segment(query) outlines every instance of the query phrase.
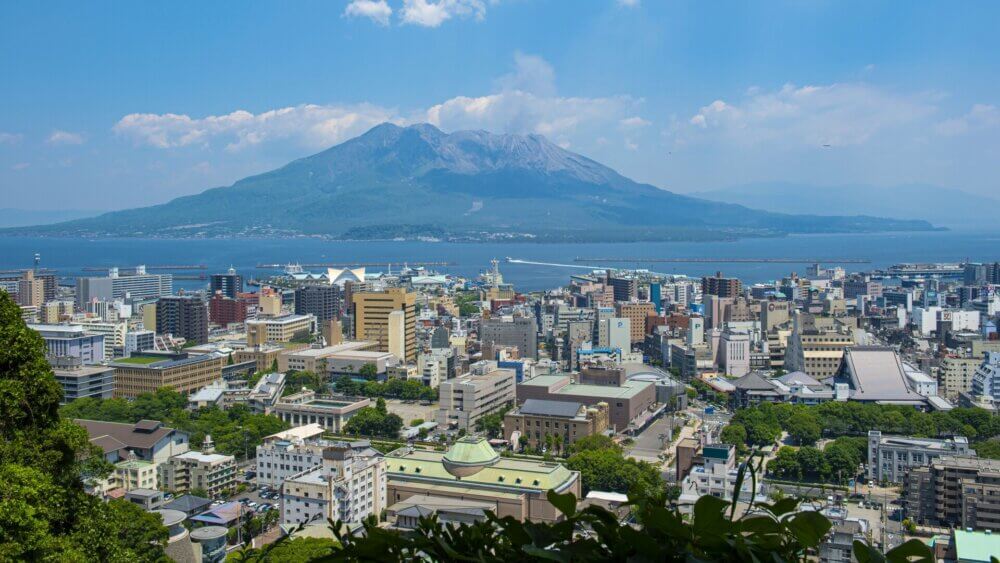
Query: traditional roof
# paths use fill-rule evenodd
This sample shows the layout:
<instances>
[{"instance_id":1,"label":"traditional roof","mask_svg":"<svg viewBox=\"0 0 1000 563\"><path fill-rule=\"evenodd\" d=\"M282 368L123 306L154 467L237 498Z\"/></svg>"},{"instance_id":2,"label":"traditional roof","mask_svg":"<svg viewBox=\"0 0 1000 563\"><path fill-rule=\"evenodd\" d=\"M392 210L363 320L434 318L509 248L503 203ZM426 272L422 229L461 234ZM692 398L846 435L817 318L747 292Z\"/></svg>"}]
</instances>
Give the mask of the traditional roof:
<instances>
[{"instance_id":1,"label":"traditional roof","mask_svg":"<svg viewBox=\"0 0 1000 563\"><path fill-rule=\"evenodd\" d=\"M873 346L846 347L837 380L848 383L852 391L850 397L854 400L894 403L924 403L925 398L911 390L907 382L903 364L897 352L893 348Z\"/></svg>"},{"instance_id":2,"label":"traditional roof","mask_svg":"<svg viewBox=\"0 0 1000 563\"><path fill-rule=\"evenodd\" d=\"M737 389L750 391L754 390L761 391L771 391L775 389L775 386L773 382L766 379L760 374L756 372L751 372L746 375L732 382L733 386Z\"/></svg>"},{"instance_id":3,"label":"traditional roof","mask_svg":"<svg viewBox=\"0 0 1000 563\"><path fill-rule=\"evenodd\" d=\"M165 437L175 432L174 428L167 428L157 421L141 421L136 424L121 423L76 419L74 422L84 427L90 437L90 441L103 449L105 453L120 449L124 447L134 449L150 449Z\"/></svg>"},{"instance_id":4,"label":"traditional roof","mask_svg":"<svg viewBox=\"0 0 1000 563\"><path fill-rule=\"evenodd\" d=\"M199 512L212 503L211 499L196 496L187 494L176 498L164 505L164 509L169 509L191 514Z\"/></svg>"}]
</instances>

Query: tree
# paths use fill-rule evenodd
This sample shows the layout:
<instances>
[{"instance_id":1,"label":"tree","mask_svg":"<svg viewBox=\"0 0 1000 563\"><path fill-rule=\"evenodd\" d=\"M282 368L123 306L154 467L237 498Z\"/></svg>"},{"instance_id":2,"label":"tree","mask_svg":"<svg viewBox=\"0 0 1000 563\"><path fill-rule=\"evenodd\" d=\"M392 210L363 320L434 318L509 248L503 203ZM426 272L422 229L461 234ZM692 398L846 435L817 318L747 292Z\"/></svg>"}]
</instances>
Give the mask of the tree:
<instances>
[{"instance_id":1,"label":"tree","mask_svg":"<svg viewBox=\"0 0 1000 563\"><path fill-rule=\"evenodd\" d=\"M364 407L356 412L348 421L343 430L349 434L370 437L397 438L404 422L398 415L381 411L376 407Z\"/></svg>"},{"instance_id":2,"label":"tree","mask_svg":"<svg viewBox=\"0 0 1000 563\"><path fill-rule=\"evenodd\" d=\"M168 533L158 516L146 513L130 503L102 501L84 491L83 477L105 477L110 468L104 461L102 451L90 444L85 429L58 414L62 392L45 358L45 344L41 337L22 322L20 309L5 291L0 292L0 450L0 560L104 561L163 560Z\"/></svg>"},{"instance_id":3,"label":"tree","mask_svg":"<svg viewBox=\"0 0 1000 563\"><path fill-rule=\"evenodd\" d=\"M478 418L475 424L475 428L477 432L485 433L489 439L498 438L502 433L502 425L504 416L510 407L508 406L497 412L491 413Z\"/></svg>"},{"instance_id":4,"label":"tree","mask_svg":"<svg viewBox=\"0 0 1000 563\"><path fill-rule=\"evenodd\" d=\"M189 489L188 494L197 497L206 498L210 498L209 494L204 488L198 487Z\"/></svg>"},{"instance_id":5,"label":"tree","mask_svg":"<svg viewBox=\"0 0 1000 563\"><path fill-rule=\"evenodd\" d=\"M359 369L359 374L366 379L374 379L377 374L377 366L372 363L366 363Z\"/></svg>"},{"instance_id":6,"label":"tree","mask_svg":"<svg viewBox=\"0 0 1000 563\"><path fill-rule=\"evenodd\" d=\"M802 478L802 469L798 459L798 452L795 448L784 446L779 449L774 459L770 461L767 467L768 472L782 479L799 480Z\"/></svg>"},{"instance_id":7,"label":"tree","mask_svg":"<svg viewBox=\"0 0 1000 563\"><path fill-rule=\"evenodd\" d=\"M787 425L789 435L800 445L813 445L821 436L821 429L818 418L811 411L801 410L790 416Z\"/></svg>"},{"instance_id":8,"label":"tree","mask_svg":"<svg viewBox=\"0 0 1000 563\"><path fill-rule=\"evenodd\" d=\"M621 454L621 448L613 439L606 435L602 434L593 434L581 438L572 443L569 448L570 453L578 453L586 451L595 450L599 451L604 450L611 450Z\"/></svg>"},{"instance_id":9,"label":"tree","mask_svg":"<svg viewBox=\"0 0 1000 563\"><path fill-rule=\"evenodd\" d=\"M745 449L747 442L747 432L744 426L738 423L734 423L726 426L720 433L720 439L722 443L731 444L736 446L740 449Z\"/></svg>"},{"instance_id":10,"label":"tree","mask_svg":"<svg viewBox=\"0 0 1000 563\"><path fill-rule=\"evenodd\" d=\"M651 464L623 457L619 452L613 449L587 450L571 455L565 462L566 467L580 472L584 493L593 490L626 493L633 492L639 494L652 495L663 489L664 484L658 470Z\"/></svg>"}]
</instances>

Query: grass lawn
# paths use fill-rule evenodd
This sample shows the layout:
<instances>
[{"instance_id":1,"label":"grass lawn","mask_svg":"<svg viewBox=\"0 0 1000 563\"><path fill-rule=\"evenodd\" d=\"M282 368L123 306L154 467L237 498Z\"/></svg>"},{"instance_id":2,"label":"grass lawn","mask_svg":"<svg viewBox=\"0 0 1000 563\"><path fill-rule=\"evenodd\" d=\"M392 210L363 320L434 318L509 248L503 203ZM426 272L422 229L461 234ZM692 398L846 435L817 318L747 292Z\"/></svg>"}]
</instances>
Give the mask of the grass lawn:
<instances>
[{"instance_id":1,"label":"grass lawn","mask_svg":"<svg viewBox=\"0 0 1000 563\"><path fill-rule=\"evenodd\" d=\"M133 364L146 365L166 360L169 358L157 357L130 357L128 358L123 358L115 360L114 359L114 363L124 363Z\"/></svg>"}]
</instances>

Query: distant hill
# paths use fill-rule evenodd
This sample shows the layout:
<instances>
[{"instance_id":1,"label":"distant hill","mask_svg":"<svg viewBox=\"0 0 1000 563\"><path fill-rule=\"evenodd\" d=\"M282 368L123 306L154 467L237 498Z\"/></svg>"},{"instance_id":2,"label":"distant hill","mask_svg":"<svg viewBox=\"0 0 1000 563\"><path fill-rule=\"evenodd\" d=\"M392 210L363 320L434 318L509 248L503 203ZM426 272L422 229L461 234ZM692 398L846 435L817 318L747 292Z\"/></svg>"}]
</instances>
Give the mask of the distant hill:
<instances>
[{"instance_id":1,"label":"distant hill","mask_svg":"<svg viewBox=\"0 0 1000 563\"><path fill-rule=\"evenodd\" d=\"M928 221L936 225L952 228L995 228L1000 211L1000 200L940 186L917 184L883 187L864 185L821 186L777 182L748 184L693 194L707 199L750 206L776 212L793 214L812 213L834 209L846 215L862 214Z\"/></svg>"},{"instance_id":2,"label":"distant hill","mask_svg":"<svg viewBox=\"0 0 1000 563\"><path fill-rule=\"evenodd\" d=\"M96 210L31 210L12 208L0 208L0 227L22 227L36 225L40 225L63 222L75 219L98 216L101 212Z\"/></svg>"},{"instance_id":3,"label":"distant hill","mask_svg":"<svg viewBox=\"0 0 1000 563\"><path fill-rule=\"evenodd\" d=\"M480 131L463 131L447 134L428 124L404 127L384 123L351 140L266 173L155 206L108 213L98 217L19 230L35 234L178 237L270 235L275 236L319 235L355 239L434 237L456 240L698 240L813 232L842 232L932 229L930 222L855 216L788 215L762 211L677 194L631 180L590 159L554 145L539 135L501 135Z\"/></svg>"}]
</instances>

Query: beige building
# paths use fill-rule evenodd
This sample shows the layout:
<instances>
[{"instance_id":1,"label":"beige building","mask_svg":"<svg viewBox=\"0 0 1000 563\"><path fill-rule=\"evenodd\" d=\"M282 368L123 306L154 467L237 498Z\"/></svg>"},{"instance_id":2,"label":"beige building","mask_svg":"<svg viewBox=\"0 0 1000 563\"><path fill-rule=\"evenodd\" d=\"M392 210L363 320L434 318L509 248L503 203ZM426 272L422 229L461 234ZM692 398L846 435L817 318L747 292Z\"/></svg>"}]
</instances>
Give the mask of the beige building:
<instances>
[{"instance_id":1,"label":"beige building","mask_svg":"<svg viewBox=\"0 0 1000 563\"><path fill-rule=\"evenodd\" d=\"M250 348L268 343L283 343L290 342L294 337L304 334L312 334L316 332L316 318L312 315L291 315L246 321L247 344Z\"/></svg>"},{"instance_id":2,"label":"beige building","mask_svg":"<svg viewBox=\"0 0 1000 563\"><path fill-rule=\"evenodd\" d=\"M563 515L547 500L547 491L552 490L558 493L572 493L581 499L580 474L559 463L500 457L489 445L485 438L468 436L458 440L447 452L443 452L405 447L389 453L385 457L388 477L386 490L390 513L394 513L393 506L415 497L428 497L432 500L459 500L479 502L485 504L500 517L510 516L521 521L552 522L563 520Z\"/></svg>"},{"instance_id":3,"label":"beige building","mask_svg":"<svg viewBox=\"0 0 1000 563\"><path fill-rule=\"evenodd\" d=\"M72 318L74 311L74 305L73 301L47 301L39 310L40 319L42 324L57 324L68 320Z\"/></svg>"},{"instance_id":4,"label":"beige building","mask_svg":"<svg viewBox=\"0 0 1000 563\"><path fill-rule=\"evenodd\" d=\"M203 489L211 498L236 486L237 463L233 456L217 454L211 444L210 437L206 436L206 446L202 452L192 451L171 457L159 466L159 480L162 488L169 491L186 492L196 489Z\"/></svg>"},{"instance_id":5,"label":"beige building","mask_svg":"<svg viewBox=\"0 0 1000 563\"><path fill-rule=\"evenodd\" d=\"M519 407L506 414L503 422L504 438L516 446L525 440L528 446L534 448L545 447L547 443L546 438L551 435L556 441L555 449L562 451L571 444L584 437L604 432L609 427L609 405L605 402L600 402L588 407L581 403L532 399L528 399Z\"/></svg>"},{"instance_id":6,"label":"beige building","mask_svg":"<svg viewBox=\"0 0 1000 563\"><path fill-rule=\"evenodd\" d=\"M515 371L510 369L497 369L489 365L474 366L472 373L450 380L439 382L439 409L437 415L437 423L443 428L454 426L459 429L472 430L481 417L499 410L515 402L516 376Z\"/></svg>"},{"instance_id":7,"label":"beige building","mask_svg":"<svg viewBox=\"0 0 1000 563\"><path fill-rule=\"evenodd\" d=\"M400 288L390 288L383 292L361 292L353 294L356 339L377 342L377 351L390 352L390 342L395 350L403 353L405 362L415 362L417 356L415 294ZM401 311L402 315L391 316L395 311ZM402 335L402 344L398 341Z\"/></svg>"},{"instance_id":8,"label":"beige building","mask_svg":"<svg viewBox=\"0 0 1000 563\"><path fill-rule=\"evenodd\" d=\"M311 424L318 424L325 430L339 434L348 420L359 410L374 405L370 399L366 398L332 397L316 395L313 391L304 391L283 397L275 406L271 414L278 417L288 424L294 426L301 426Z\"/></svg>"},{"instance_id":9,"label":"beige building","mask_svg":"<svg viewBox=\"0 0 1000 563\"><path fill-rule=\"evenodd\" d=\"M260 316L273 317L280 316L282 312L282 297L280 292L270 287L262 287L258 295L258 312Z\"/></svg>"},{"instance_id":10,"label":"beige building","mask_svg":"<svg viewBox=\"0 0 1000 563\"><path fill-rule=\"evenodd\" d=\"M972 391L972 380L977 368L982 362L982 358L968 358L956 356L945 356L941 361L938 374L939 394L949 399L957 399L959 393Z\"/></svg>"},{"instance_id":11,"label":"beige building","mask_svg":"<svg viewBox=\"0 0 1000 563\"><path fill-rule=\"evenodd\" d=\"M983 529L996 531L1000 530L1000 474L1000 460L984 459L965 456L942 456L928 466L911 469L905 480L902 498L908 517L920 524L945 527Z\"/></svg>"},{"instance_id":12,"label":"beige building","mask_svg":"<svg viewBox=\"0 0 1000 563\"><path fill-rule=\"evenodd\" d=\"M819 380L833 377L838 370L846 348L856 344L853 334L850 330L840 329L807 329L794 331L788 340L784 365L786 371L802 371Z\"/></svg>"},{"instance_id":13,"label":"beige building","mask_svg":"<svg viewBox=\"0 0 1000 563\"><path fill-rule=\"evenodd\" d=\"M33 270L28 270L23 273L22 277L18 282L17 304L24 306L28 306L41 307L45 299L45 286L43 280L36 278Z\"/></svg>"},{"instance_id":14,"label":"beige building","mask_svg":"<svg viewBox=\"0 0 1000 563\"><path fill-rule=\"evenodd\" d=\"M649 316L655 316L656 312L654 304L647 302L620 302L615 304L616 312L616 317L629 319L631 340L632 344L644 342L646 319Z\"/></svg>"},{"instance_id":15,"label":"beige building","mask_svg":"<svg viewBox=\"0 0 1000 563\"><path fill-rule=\"evenodd\" d=\"M157 309L155 301L142 305L142 314L143 328L146 330L156 331L156 325Z\"/></svg>"},{"instance_id":16,"label":"beige building","mask_svg":"<svg viewBox=\"0 0 1000 563\"><path fill-rule=\"evenodd\" d=\"M328 359L340 353L358 351L373 350L377 344L373 342L363 341L359 342L349 342L318 348L305 348L283 352L278 357L278 364L280 372L295 371L309 371L319 374L329 373Z\"/></svg>"},{"instance_id":17,"label":"beige building","mask_svg":"<svg viewBox=\"0 0 1000 563\"><path fill-rule=\"evenodd\" d=\"M260 345L233 352L234 363L238 364L252 361L256 362L256 370L260 372L265 372L269 370L279 358L282 352L288 349L277 346Z\"/></svg>"},{"instance_id":18,"label":"beige building","mask_svg":"<svg viewBox=\"0 0 1000 563\"><path fill-rule=\"evenodd\" d=\"M143 393L152 393L163 387L169 387L178 392L186 395L199 390L222 378L222 370L225 363L225 357L213 353L179 359L162 359L154 357L137 356L121 359L111 364L115 371L114 376L115 384L114 397L125 398L134 398Z\"/></svg>"}]
</instances>

